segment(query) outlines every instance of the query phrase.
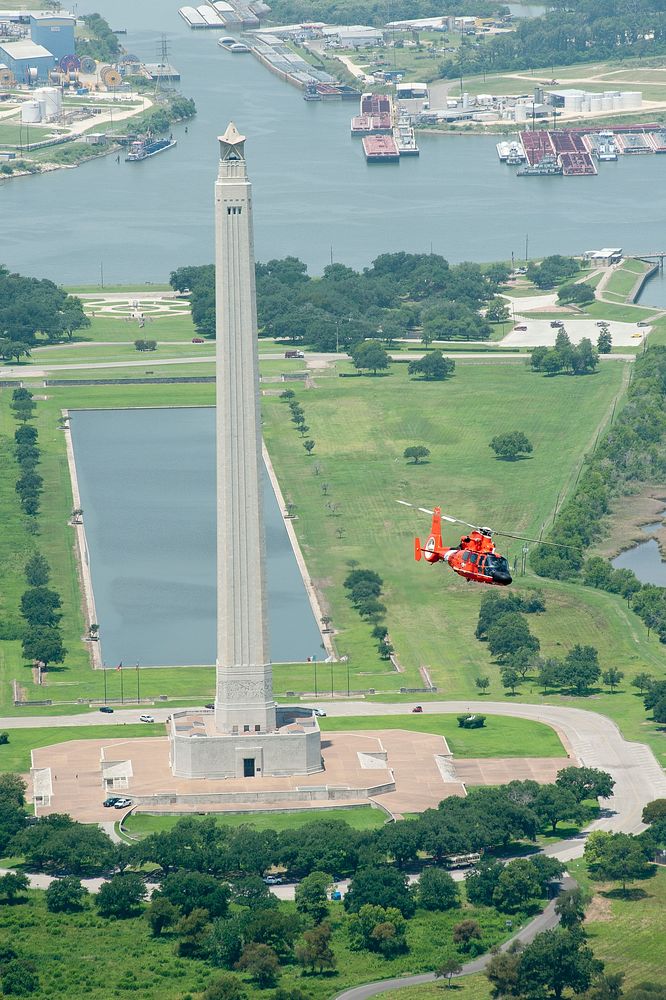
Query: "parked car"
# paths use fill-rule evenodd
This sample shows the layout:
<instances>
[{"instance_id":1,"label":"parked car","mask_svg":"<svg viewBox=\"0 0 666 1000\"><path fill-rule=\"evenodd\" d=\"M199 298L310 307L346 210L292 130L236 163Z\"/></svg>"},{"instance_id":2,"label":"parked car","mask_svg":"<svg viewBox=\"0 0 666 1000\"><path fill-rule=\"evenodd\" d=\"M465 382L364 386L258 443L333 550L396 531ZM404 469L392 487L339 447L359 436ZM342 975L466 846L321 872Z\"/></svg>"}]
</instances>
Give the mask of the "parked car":
<instances>
[{"instance_id":1,"label":"parked car","mask_svg":"<svg viewBox=\"0 0 666 1000\"><path fill-rule=\"evenodd\" d=\"M642 320L637 322L637 326L640 327L646 327L650 325L648 321L647 321Z\"/></svg>"},{"instance_id":2,"label":"parked car","mask_svg":"<svg viewBox=\"0 0 666 1000\"><path fill-rule=\"evenodd\" d=\"M598 320L600 321L596 321L595 325L598 327L606 327L608 326L608 322L604 320Z\"/></svg>"},{"instance_id":3,"label":"parked car","mask_svg":"<svg viewBox=\"0 0 666 1000\"><path fill-rule=\"evenodd\" d=\"M514 331L521 332L526 332L527 330L527 326L525 325L517 325L514 327Z\"/></svg>"},{"instance_id":4,"label":"parked car","mask_svg":"<svg viewBox=\"0 0 666 1000\"><path fill-rule=\"evenodd\" d=\"M564 326L563 322L559 320L554 320L550 322L550 327L553 328L560 328Z\"/></svg>"},{"instance_id":5,"label":"parked car","mask_svg":"<svg viewBox=\"0 0 666 1000\"><path fill-rule=\"evenodd\" d=\"M112 707L108 706L101 706L99 710L101 713L108 714L112 714L114 713L114 709Z\"/></svg>"},{"instance_id":6,"label":"parked car","mask_svg":"<svg viewBox=\"0 0 666 1000\"><path fill-rule=\"evenodd\" d=\"M132 800L128 798L120 798L114 803L114 808L119 809L130 807L132 804Z\"/></svg>"},{"instance_id":7,"label":"parked car","mask_svg":"<svg viewBox=\"0 0 666 1000\"><path fill-rule=\"evenodd\" d=\"M215 706L214 703L209 703L204 706L204 707L209 710L214 710Z\"/></svg>"},{"instance_id":8,"label":"parked car","mask_svg":"<svg viewBox=\"0 0 666 1000\"><path fill-rule=\"evenodd\" d=\"M148 714L144 714L140 716L140 721L144 723L154 723L155 721L154 717Z\"/></svg>"},{"instance_id":9,"label":"parked car","mask_svg":"<svg viewBox=\"0 0 666 1000\"><path fill-rule=\"evenodd\" d=\"M281 885L283 881L282 877L270 875L263 878L264 883L267 885Z\"/></svg>"},{"instance_id":10,"label":"parked car","mask_svg":"<svg viewBox=\"0 0 666 1000\"><path fill-rule=\"evenodd\" d=\"M342 899L342 897L341 893L339 889L334 889L336 890L333 890L330 897L332 901L338 901Z\"/></svg>"},{"instance_id":11,"label":"parked car","mask_svg":"<svg viewBox=\"0 0 666 1000\"><path fill-rule=\"evenodd\" d=\"M196 337L192 338L192 343L195 344L200 344L205 343L205 339L200 337Z\"/></svg>"},{"instance_id":12,"label":"parked car","mask_svg":"<svg viewBox=\"0 0 666 1000\"><path fill-rule=\"evenodd\" d=\"M416 713L418 714L423 713L423 708L421 705L417 705L412 709L412 713Z\"/></svg>"},{"instance_id":13,"label":"parked car","mask_svg":"<svg viewBox=\"0 0 666 1000\"><path fill-rule=\"evenodd\" d=\"M120 801L119 797L112 796L103 801L103 807L114 807Z\"/></svg>"},{"instance_id":14,"label":"parked car","mask_svg":"<svg viewBox=\"0 0 666 1000\"><path fill-rule=\"evenodd\" d=\"M317 708L313 708L313 714L317 717L322 718L326 717L327 713L324 711Z\"/></svg>"}]
</instances>

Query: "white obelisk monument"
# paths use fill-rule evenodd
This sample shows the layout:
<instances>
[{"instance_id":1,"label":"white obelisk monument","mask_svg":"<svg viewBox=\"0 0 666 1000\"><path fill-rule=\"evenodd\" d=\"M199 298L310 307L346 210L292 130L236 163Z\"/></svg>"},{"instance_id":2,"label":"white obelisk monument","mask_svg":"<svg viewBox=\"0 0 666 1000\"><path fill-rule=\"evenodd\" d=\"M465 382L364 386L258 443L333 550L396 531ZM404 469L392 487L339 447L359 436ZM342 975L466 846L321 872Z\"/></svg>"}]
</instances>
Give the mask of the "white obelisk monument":
<instances>
[{"instance_id":1,"label":"white obelisk monument","mask_svg":"<svg viewBox=\"0 0 666 1000\"><path fill-rule=\"evenodd\" d=\"M272 667L269 659L265 565L265 539L262 497L262 458L251 188L247 175L244 148L245 139L231 122L220 140L220 158L215 190L216 274L216 371L217 375L216 428L217 492L217 632L215 714L193 710L174 711L170 724L170 757L173 774L188 778L250 778L312 774L323 769L319 726L311 709L276 707L272 689Z\"/></svg>"},{"instance_id":2,"label":"white obelisk monument","mask_svg":"<svg viewBox=\"0 0 666 1000\"><path fill-rule=\"evenodd\" d=\"M263 518L261 433L251 185L247 175L244 148L245 139L231 122L220 141L220 160L215 192L216 260L217 464L217 673L215 715L216 728L222 733L273 732L277 726L268 643L265 568L265 535Z\"/></svg>"}]
</instances>

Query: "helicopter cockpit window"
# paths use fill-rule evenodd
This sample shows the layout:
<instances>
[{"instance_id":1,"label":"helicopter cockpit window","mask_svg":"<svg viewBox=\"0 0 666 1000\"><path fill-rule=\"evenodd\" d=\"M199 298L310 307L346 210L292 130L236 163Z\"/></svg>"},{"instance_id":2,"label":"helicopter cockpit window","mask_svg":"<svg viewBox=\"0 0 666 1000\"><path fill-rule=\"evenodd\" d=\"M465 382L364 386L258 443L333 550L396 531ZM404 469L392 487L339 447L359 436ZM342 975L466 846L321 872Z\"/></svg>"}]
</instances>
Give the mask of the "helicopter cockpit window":
<instances>
[{"instance_id":1,"label":"helicopter cockpit window","mask_svg":"<svg viewBox=\"0 0 666 1000\"><path fill-rule=\"evenodd\" d=\"M507 573L508 575L509 569L507 559L502 556L489 555L488 557L487 568L490 570L501 573Z\"/></svg>"},{"instance_id":2,"label":"helicopter cockpit window","mask_svg":"<svg viewBox=\"0 0 666 1000\"><path fill-rule=\"evenodd\" d=\"M473 565L477 563L478 558L478 554L476 553L470 553L469 556L469 560Z\"/></svg>"}]
</instances>

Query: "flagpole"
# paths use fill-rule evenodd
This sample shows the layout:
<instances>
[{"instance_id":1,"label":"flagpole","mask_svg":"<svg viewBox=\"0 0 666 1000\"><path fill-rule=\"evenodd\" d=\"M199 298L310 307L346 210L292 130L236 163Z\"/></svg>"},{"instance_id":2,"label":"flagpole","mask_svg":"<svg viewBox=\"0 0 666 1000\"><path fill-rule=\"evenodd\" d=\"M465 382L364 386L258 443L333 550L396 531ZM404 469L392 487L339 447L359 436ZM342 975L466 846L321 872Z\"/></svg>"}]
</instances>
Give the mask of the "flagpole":
<instances>
[{"instance_id":1,"label":"flagpole","mask_svg":"<svg viewBox=\"0 0 666 1000\"><path fill-rule=\"evenodd\" d=\"M137 704L140 704L140 673L139 664L137 661L136 668L137 692Z\"/></svg>"},{"instance_id":2,"label":"flagpole","mask_svg":"<svg viewBox=\"0 0 666 1000\"><path fill-rule=\"evenodd\" d=\"M106 705L107 699L107 684L106 669L106 665L104 662L103 667L104 689L104 702Z\"/></svg>"},{"instance_id":3,"label":"flagpole","mask_svg":"<svg viewBox=\"0 0 666 1000\"><path fill-rule=\"evenodd\" d=\"M121 663L119 668L121 673L120 682L121 704L124 704L123 678L123 670L122 663Z\"/></svg>"}]
</instances>

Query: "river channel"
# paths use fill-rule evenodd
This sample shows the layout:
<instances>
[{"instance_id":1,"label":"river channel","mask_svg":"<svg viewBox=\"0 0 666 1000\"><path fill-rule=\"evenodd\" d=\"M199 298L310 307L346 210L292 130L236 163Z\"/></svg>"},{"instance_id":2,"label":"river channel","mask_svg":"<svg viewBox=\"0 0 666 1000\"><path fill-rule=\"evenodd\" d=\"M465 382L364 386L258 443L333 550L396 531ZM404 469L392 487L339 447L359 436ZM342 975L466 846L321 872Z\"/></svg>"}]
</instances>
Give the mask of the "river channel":
<instances>
[{"instance_id":1,"label":"river channel","mask_svg":"<svg viewBox=\"0 0 666 1000\"><path fill-rule=\"evenodd\" d=\"M348 103L305 103L299 91L279 80L249 55L233 55L216 47L217 31L191 31L177 13L178 0L96 0L95 7L116 28L128 28L122 44L145 60L155 61L160 36L166 33L172 62L182 73L182 92L196 99L197 119L174 130L179 146L163 155L139 164L119 163L107 156L78 168L0 183L1 259L13 270L77 284L98 282L103 268L105 282L164 281L172 269L183 264L210 262L213 257L213 183L216 171L217 137L231 118L249 138L247 150L254 197L257 259L296 254L317 274L332 258L360 268L384 251L439 251L452 261L505 259L524 256L527 236L530 257L556 252L573 253L601 246L623 246L627 251L644 253L661 247L666 209L666 156L623 157L616 163L601 164L598 177L516 178L514 169L500 165L495 152L496 137L420 135L421 156L395 165L366 165L359 142L350 140L349 121L356 108Z\"/></svg>"},{"instance_id":2,"label":"river channel","mask_svg":"<svg viewBox=\"0 0 666 1000\"><path fill-rule=\"evenodd\" d=\"M107 665L205 665L215 663L216 580L215 529L215 430L213 407L106 410L73 410L71 422L78 481L83 510L103 656ZM322 657L320 636L270 481L264 474L264 510L267 538L267 577L270 648L273 662L305 661L308 656Z\"/></svg>"}]
</instances>

